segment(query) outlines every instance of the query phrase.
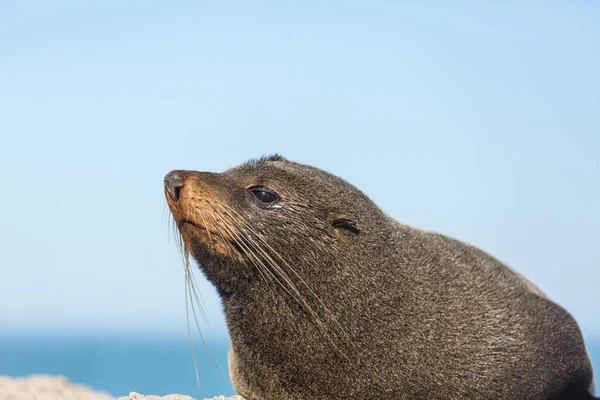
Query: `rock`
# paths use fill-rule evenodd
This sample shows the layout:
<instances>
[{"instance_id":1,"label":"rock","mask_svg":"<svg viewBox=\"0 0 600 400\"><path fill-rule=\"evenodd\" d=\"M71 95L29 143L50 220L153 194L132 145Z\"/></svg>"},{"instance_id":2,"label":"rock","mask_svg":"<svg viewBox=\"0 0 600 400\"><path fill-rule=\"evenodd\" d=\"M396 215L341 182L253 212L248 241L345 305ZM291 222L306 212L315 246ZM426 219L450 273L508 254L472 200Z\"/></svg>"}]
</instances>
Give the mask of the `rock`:
<instances>
[{"instance_id":1,"label":"rock","mask_svg":"<svg viewBox=\"0 0 600 400\"><path fill-rule=\"evenodd\" d=\"M145 396L134 392L130 392L129 396L121 397L117 400L194 400L192 397L184 395L175 394L162 397L158 396L151 395ZM240 396L235 396L229 397L221 396L215 397L211 399L204 399L207 400L245 400Z\"/></svg>"},{"instance_id":2,"label":"rock","mask_svg":"<svg viewBox=\"0 0 600 400\"><path fill-rule=\"evenodd\" d=\"M176 394L168 395L163 397L152 395L147 395L147 396L134 392L130 392L129 396L119 397L119 400L195 400L189 396Z\"/></svg>"},{"instance_id":3,"label":"rock","mask_svg":"<svg viewBox=\"0 0 600 400\"><path fill-rule=\"evenodd\" d=\"M94 390L83 385L70 383L66 377L62 376L34 375L26 377L18 377L0 376L0 400L116 400L116 398L104 392ZM128 396L120 397L118 400L194 400L191 396L175 394L162 397L151 395L146 396L133 392ZM234 396L230 397L220 396L209 400L245 400L240 396Z\"/></svg>"},{"instance_id":4,"label":"rock","mask_svg":"<svg viewBox=\"0 0 600 400\"><path fill-rule=\"evenodd\" d=\"M105 400L115 400L115 398L106 393L93 390L83 385L73 384L68 381L65 377L61 376L34 375L27 377L19 377L15 378L6 376L0 376L0 400Z\"/></svg>"}]
</instances>

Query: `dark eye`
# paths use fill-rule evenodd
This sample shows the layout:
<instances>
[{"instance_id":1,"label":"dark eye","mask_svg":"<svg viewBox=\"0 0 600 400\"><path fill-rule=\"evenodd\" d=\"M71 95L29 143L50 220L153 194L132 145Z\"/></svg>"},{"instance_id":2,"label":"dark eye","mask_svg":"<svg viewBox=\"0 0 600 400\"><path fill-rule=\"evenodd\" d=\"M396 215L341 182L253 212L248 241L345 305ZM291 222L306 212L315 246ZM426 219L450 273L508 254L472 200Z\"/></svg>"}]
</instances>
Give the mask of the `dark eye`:
<instances>
[{"instance_id":1,"label":"dark eye","mask_svg":"<svg viewBox=\"0 0 600 400\"><path fill-rule=\"evenodd\" d=\"M270 204L274 204L279 200L279 196L273 191L269 189L262 187L254 187L249 189L252 193L261 203Z\"/></svg>"}]
</instances>

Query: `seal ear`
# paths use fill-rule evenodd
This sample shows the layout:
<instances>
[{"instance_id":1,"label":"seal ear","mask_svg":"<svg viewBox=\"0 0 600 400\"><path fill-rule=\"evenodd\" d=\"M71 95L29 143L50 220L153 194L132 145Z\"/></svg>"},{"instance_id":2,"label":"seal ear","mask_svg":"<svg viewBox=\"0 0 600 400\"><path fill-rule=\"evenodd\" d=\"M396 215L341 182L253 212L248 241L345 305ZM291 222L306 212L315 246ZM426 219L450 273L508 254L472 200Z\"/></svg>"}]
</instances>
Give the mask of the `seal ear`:
<instances>
[{"instance_id":1,"label":"seal ear","mask_svg":"<svg viewBox=\"0 0 600 400\"><path fill-rule=\"evenodd\" d=\"M337 228L344 229L355 234L359 234L359 230L357 227L357 222L354 220L346 218L338 218L332 222L332 227Z\"/></svg>"}]
</instances>

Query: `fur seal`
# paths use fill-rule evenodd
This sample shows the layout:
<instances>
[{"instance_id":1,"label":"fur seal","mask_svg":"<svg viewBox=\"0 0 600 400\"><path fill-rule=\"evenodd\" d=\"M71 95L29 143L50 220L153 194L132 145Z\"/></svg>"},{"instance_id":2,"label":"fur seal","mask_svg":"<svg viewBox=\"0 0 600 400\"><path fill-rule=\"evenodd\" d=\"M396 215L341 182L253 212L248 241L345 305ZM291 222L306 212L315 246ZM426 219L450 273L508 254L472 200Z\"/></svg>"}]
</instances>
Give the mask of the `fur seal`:
<instances>
[{"instance_id":1,"label":"fur seal","mask_svg":"<svg viewBox=\"0 0 600 400\"><path fill-rule=\"evenodd\" d=\"M359 190L333 174L274 155L245 163L222 173L171 171L165 178L165 195L186 248L218 291L223 305L231 340L229 367L235 389L248 400L269 399L511 399L593 399L592 367L578 326L573 317L517 272L477 248L445 236L404 225L391 218Z\"/></svg>"}]
</instances>

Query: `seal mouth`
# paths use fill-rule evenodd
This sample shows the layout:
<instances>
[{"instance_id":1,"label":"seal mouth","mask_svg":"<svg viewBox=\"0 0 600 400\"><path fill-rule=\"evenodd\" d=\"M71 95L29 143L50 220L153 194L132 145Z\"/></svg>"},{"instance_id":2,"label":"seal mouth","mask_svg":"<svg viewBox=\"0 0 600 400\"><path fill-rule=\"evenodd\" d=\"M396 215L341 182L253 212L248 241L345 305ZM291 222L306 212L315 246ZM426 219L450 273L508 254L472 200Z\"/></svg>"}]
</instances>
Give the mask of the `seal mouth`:
<instances>
[{"instance_id":1,"label":"seal mouth","mask_svg":"<svg viewBox=\"0 0 600 400\"><path fill-rule=\"evenodd\" d=\"M184 238L186 248L189 244L186 239L190 239L194 237L198 238L210 249L230 253L225 249L228 247L232 247L240 253L243 254L243 250L238 243L223 235L223 234L207 228L202 225L190 220L183 220L177 223L177 228Z\"/></svg>"},{"instance_id":2,"label":"seal mouth","mask_svg":"<svg viewBox=\"0 0 600 400\"><path fill-rule=\"evenodd\" d=\"M204 181L204 174L192 171L171 171L165 178L164 192L167 204L173 217L175 227L183 240L181 245L193 255L195 249L202 259L204 254L215 253L223 257L232 257L239 261L247 262L248 253L256 244L249 244L245 238L248 234L246 227L247 223L241 219L240 215L225 203L217 191Z\"/></svg>"},{"instance_id":3,"label":"seal mouth","mask_svg":"<svg viewBox=\"0 0 600 400\"><path fill-rule=\"evenodd\" d=\"M211 235L217 238L221 236L217 233L211 230L206 228L206 227L195 222L190 220L181 220L177 225L177 226L180 231L186 227L192 227L192 229L196 230L200 230L207 233L209 235Z\"/></svg>"},{"instance_id":4,"label":"seal mouth","mask_svg":"<svg viewBox=\"0 0 600 400\"><path fill-rule=\"evenodd\" d=\"M177 225L177 226L180 230L183 226L188 225L189 225L194 227L208 232L208 228L207 230L206 227L200 225L192 221L188 220L181 220Z\"/></svg>"}]
</instances>

